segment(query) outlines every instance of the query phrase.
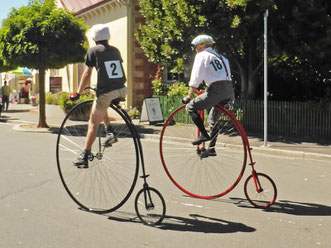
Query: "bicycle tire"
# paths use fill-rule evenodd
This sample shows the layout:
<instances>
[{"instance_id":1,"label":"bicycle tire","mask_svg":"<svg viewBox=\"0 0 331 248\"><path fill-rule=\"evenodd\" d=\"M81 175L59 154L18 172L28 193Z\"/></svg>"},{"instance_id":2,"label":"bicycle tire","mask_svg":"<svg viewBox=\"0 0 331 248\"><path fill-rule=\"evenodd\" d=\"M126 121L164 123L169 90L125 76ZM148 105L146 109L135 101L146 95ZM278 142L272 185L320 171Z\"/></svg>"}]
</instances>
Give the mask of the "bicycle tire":
<instances>
[{"instance_id":1,"label":"bicycle tire","mask_svg":"<svg viewBox=\"0 0 331 248\"><path fill-rule=\"evenodd\" d=\"M71 198L82 208L89 211L99 213L106 213L114 211L123 205L131 195L137 181L139 166L139 162L138 149L135 131L126 117L116 106L112 105L107 110L112 119L111 124L118 139L118 142L107 148L97 157L97 153L101 151L103 140L105 136L104 124L100 124L98 130L98 135L92 147L91 151L94 156L93 160L89 162L89 168L85 169L79 169L73 165L72 161L80 154L83 149L85 143L89 117L93 100L88 100L78 104L69 111L60 128L58 135L56 153L59 174L64 187Z\"/></svg>"},{"instance_id":2,"label":"bicycle tire","mask_svg":"<svg viewBox=\"0 0 331 248\"><path fill-rule=\"evenodd\" d=\"M165 201L163 197L159 191L154 188L148 187L149 188L144 188L139 191L136 196L135 201L135 210L138 217L145 225L150 225L152 226L161 224L165 216L166 212L166 206ZM146 204L150 206L151 202L153 207L149 208Z\"/></svg>"},{"instance_id":3,"label":"bicycle tire","mask_svg":"<svg viewBox=\"0 0 331 248\"><path fill-rule=\"evenodd\" d=\"M221 125L219 127L219 132L216 145L216 156L204 158L201 158L203 145L208 146L208 142L197 147L190 144L197 136L197 129L183 105L172 113L165 123L161 133L160 142L160 155L163 166L169 178L177 187L185 193L193 197L205 199L211 199L223 196L232 190L239 182L245 170L247 158L247 152L245 140L242 134L241 128L233 117L222 107L215 108L222 113ZM187 121L187 125L182 123Z\"/></svg>"},{"instance_id":4,"label":"bicycle tire","mask_svg":"<svg viewBox=\"0 0 331 248\"><path fill-rule=\"evenodd\" d=\"M259 189L257 190L253 174L250 175L246 180L244 185L244 189L245 195L248 201L255 207L264 209L269 207L276 201L277 195L277 189L275 184L273 180L267 175L263 173L255 173L255 176L256 174L258 180L257 184Z\"/></svg>"}]
</instances>

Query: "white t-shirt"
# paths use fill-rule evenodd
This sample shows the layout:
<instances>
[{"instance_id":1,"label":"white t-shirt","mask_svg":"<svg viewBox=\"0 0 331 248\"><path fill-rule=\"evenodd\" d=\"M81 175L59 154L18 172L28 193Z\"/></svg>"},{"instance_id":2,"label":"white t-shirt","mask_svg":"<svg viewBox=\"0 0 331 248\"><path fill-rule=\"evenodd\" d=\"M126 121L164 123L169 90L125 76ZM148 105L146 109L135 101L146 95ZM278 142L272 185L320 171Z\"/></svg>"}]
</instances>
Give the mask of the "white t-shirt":
<instances>
[{"instance_id":1,"label":"white t-shirt","mask_svg":"<svg viewBox=\"0 0 331 248\"><path fill-rule=\"evenodd\" d=\"M227 80L231 81L231 73L229 63L227 59L223 56L218 54L213 49L209 47L203 51L198 53L195 57L190 79L189 86L198 87L204 80L207 86L209 86L216 81ZM222 57L223 61L219 58ZM226 69L223 67L226 66Z\"/></svg>"}]
</instances>

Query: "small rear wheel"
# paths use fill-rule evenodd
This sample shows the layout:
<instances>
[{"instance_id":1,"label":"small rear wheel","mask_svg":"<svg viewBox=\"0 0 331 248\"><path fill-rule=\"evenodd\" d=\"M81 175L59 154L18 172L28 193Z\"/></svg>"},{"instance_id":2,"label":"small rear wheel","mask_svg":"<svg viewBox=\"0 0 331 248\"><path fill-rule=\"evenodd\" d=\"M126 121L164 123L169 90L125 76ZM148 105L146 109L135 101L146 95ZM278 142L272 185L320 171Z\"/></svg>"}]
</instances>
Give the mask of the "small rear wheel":
<instances>
[{"instance_id":1,"label":"small rear wheel","mask_svg":"<svg viewBox=\"0 0 331 248\"><path fill-rule=\"evenodd\" d=\"M261 173L253 173L253 174L249 176L246 180L244 185L244 189L245 195L248 201L255 207L264 209L269 207L275 202L277 195L277 189L275 184L271 178L265 174Z\"/></svg>"},{"instance_id":2,"label":"small rear wheel","mask_svg":"<svg viewBox=\"0 0 331 248\"><path fill-rule=\"evenodd\" d=\"M135 199L135 209L138 217L144 224L149 225L160 225L165 216L166 211L166 207L165 202L163 197L159 191L153 188L149 187L145 187L139 191Z\"/></svg>"}]
</instances>

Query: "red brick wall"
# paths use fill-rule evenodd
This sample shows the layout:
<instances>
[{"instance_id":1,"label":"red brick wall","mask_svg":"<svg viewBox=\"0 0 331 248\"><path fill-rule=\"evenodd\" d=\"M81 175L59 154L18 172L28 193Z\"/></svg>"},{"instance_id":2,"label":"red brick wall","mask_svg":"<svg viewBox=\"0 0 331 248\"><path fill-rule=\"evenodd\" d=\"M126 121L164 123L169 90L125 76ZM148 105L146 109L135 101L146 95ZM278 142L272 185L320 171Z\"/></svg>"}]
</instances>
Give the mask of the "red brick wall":
<instances>
[{"instance_id":1,"label":"red brick wall","mask_svg":"<svg viewBox=\"0 0 331 248\"><path fill-rule=\"evenodd\" d=\"M148 62L146 57L137 40L134 38L133 59L133 106L137 107L142 106L145 97L151 97L153 93L151 86L151 82L153 79L157 69L157 67L154 63ZM134 13L134 21L135 31L138 26L138 24L144 21L144 18L140 15L139 9L138 0L135 0Z\"/></svg>"}]
</instances>

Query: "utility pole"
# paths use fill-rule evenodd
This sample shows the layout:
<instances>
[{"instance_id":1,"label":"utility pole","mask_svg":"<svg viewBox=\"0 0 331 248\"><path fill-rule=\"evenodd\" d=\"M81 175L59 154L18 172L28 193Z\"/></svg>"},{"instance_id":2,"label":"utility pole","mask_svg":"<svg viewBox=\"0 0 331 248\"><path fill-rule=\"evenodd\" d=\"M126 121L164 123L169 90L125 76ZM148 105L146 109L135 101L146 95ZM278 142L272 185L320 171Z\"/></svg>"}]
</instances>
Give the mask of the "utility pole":
<instances>
[{"instance_id":1,"label":"utility pole","mask_svg":"<svg viewBox=\"0 0 331 248\"><path fill-rule=\"evenodd\" d=\"M268 57L267 50L267 24L268 12L268 8L265 12L264 17L264 146L267 147L267 130L268 126L267 123L268 119L267 104L268 88L267 79L267 55Z\"/></svg>"}]
</instances>

